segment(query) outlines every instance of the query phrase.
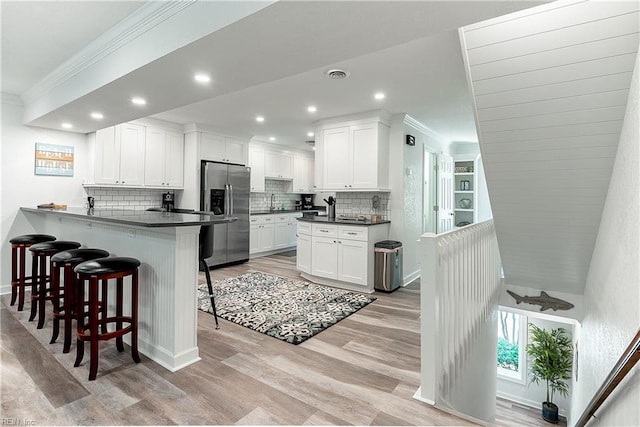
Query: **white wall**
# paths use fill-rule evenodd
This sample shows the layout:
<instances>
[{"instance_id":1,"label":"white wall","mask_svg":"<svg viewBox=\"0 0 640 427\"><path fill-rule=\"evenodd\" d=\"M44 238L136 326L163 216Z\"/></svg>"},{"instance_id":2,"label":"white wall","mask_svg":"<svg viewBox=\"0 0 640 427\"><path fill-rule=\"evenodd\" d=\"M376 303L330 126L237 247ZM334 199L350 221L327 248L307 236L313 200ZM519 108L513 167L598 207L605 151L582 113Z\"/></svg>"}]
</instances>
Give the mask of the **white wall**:
<instances>
[{"instance_id":1,"label":"white wall","mask_svg":"<svg viewBox=\"0 0 640 427\"><path fill-rule=\"evenodd\" d=\"M595 246L591 261L584 294L584 320L579 335L579 379L575 384L572 406L571 420L575 422L637 331L640 324L640 184L638 168L640 164L639 105L640 86L639 82L640 62L637 57L630 89L626 112L612 175ZM640 366L636 366L627 379L615 391L596 414L598 418L588 425L640 425Z\"/></svg>"},{"instance_id":2,"label":"white wall","mask_svg":"<svg viewBox=\"0 0 640 427\"><path fill-rule=\"evenodd\" d=\"M9 239L16 235L34 231L28 224L16 219L19 207L24 206L34 207L39 204L52 202L72 206L84 206L85 196L82 184L88 175L88 150L87 137L83 134L28 127L22 125L23 109L18 98L11 95L2 94L1 188L0 211L1 218L0 235L0 293L10 292L11 271ZM48 176L35 176L34 171L35 142L74 146L74 177ZM63 239L64 235L57 238Z\"/></svg>"},{"instance_id":3,"label":"white wall","mask_svg":"<svg viewBox=\"0 0 640 427\"><path fill-rule=\"evenodd\" d=\"M496 390L498 396L523 404L530 406L537 409L541 409L541 402L546 401L546 385L543 383L537 384L531 383L527 373L525 385L523 384L498 377ZM528 317L527 322L527 337L530 336L528 325L530 323L547 330L563 328L567 331L567 336L572 337L573 333L573 325L569 324L556 322L539 318L532 317ZM571 388L570 393L566 399L557 393L553 396L553 401L559 408L560 415L567 417L569 412L571 400ZM527 338L527 342L521 346L521 351L526 351L526 346L530 340ZM528 373L528 361L526 361L524 368Z\"/></svg>"},{"instance_id":4,"label":"white wall","mask_svg":"<svg viewBox=\"0 0 640 427\"><path fill-rule=\"evenodd\" d=\"M423 232L422 228L423 218L423 171L424 149L425 145L439 152L448 153L449 148L448 143L439 139L420 128L419 123L414 126L410 125L405 114L400 114L392 117L390 130L389 153L389 184L391 191L389 198L390 239L401 241L403 245L403 265L404 283L406 284L418 277L420 273L420 262L419 239ZM410 146L405 143L406 133L415 136L415 146Z\"/></svg>"}]
</instances>

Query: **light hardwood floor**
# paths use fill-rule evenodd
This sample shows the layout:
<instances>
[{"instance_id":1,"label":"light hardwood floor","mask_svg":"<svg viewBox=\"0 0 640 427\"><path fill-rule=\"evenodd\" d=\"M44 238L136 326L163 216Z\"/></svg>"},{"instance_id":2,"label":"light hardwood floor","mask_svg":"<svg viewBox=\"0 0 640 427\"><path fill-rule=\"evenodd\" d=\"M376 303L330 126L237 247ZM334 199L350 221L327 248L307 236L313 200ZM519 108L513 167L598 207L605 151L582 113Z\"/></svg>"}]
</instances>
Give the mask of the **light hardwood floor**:
<instances>
[{"instance_id":1,"label":"light hardwood floor","mask_svg":"<svg viewBox=\"0 0 640 427\"><path fill-rule=\"evenodd\" d=\"M376 293L377 301L298 346L292 345L223 320L219 330L215 330L212 316L199 311L198 341L202 360L175 373L171 373L143 356L141 364L133 364L129 352L117 353L114 342L102 342L97 381L88 381L88 355L80 367L74 369L75 345L70 354L63 354L61 342L50 344L51 320L41 331L35 328L35 322L28 322L28 311L20 312L9 306L9 296L3 296L0 307L1 323L1 385L2 417L34 422L38 425L230 425L471 425L467 422L411 398L419 384L420 359L419 318L419 285L414 283L391 294ZM248 263L212 271L214 280L237 276L248 271L261 271L299 279L294 256L277 255L253 260ZM535 414L498 404L498 425L538 425Z\"/></svg>"}]
</instances>

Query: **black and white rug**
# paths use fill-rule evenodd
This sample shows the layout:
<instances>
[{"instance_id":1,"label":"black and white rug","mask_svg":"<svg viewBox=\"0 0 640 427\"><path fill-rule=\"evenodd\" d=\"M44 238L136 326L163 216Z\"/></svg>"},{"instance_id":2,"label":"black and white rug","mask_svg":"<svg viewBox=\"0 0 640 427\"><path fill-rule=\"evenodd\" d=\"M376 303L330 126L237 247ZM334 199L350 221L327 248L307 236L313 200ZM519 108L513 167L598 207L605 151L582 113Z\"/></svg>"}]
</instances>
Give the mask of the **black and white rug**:
<instances>
[{"instance_id":1,"label":"black and white rug","mask_svg":"<svg viewBox=\"0 0 640 427\"><path fill-rule=\"evenodd\" d=\"M377 299L365 294L318 285L259 272L250 272L237 277L214 282L213 288L218 316L227 320L290 343L299 344L357 311ZM206 312L212 313L206 282L198 287L199 309Z\"/></svg>"}]
</instances>

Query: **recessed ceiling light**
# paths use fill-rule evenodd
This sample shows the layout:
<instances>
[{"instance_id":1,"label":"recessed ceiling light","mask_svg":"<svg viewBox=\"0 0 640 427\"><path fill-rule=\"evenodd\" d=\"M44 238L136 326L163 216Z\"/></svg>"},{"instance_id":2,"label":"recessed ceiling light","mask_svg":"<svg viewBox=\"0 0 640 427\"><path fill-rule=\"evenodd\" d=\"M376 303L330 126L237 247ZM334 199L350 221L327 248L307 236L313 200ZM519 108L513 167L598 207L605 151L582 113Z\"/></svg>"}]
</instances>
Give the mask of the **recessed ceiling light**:
<instances>
[{"instance_id":1,"label":"recessed ceiling light","mask_svg":"<svg viewBox=\"0 0 640 427\"><path fill-rule=\"evenodd\" d=\"M318 109L314 106L308 106L307 109L307 111L311 113L315 113L317 110Z\"/></svg>"},{"instance_id":2,"label":"recessed ceiling light","mask_svg":"<svg viewBox=\"0 0 640 427\"><path fill-rule=\"evenodd\" d=\"M257 122L264 122L265 118L262 116L257 116L256 119Z\"/></svg>"},{"instance_id":3,"label":"recessed ceiling light","mask_svg":"<svg viewBox=\"0 0 640 427\"><path fill-rule=\"evenodd\" d=\"M345 70L339 69L333 69L326 71L325 74L328 78L332 79L336 79L336 80L348 78L350 76L350 72Z\"/></svg>"},{"instance_id":4,"label":"recessed ceiling light","mask_svg":"<svg viewBox=\"0 0 640 427\"><path fill-rule=\"evenodd\" d=\"M375 92L374 98L377 100L381 100L385 98L385 94L381 92L377 92L376 94Z\"/></svg>"},{"instance_id":5,"label":"recessed ceiling light","mask_svg":"<svg viewBox=\"0 0 640 427\"><path fill-rule=\"evenodd\" d=\"M197 82L204 83L208 83L212 80L211 79L209 75L200 73L195 75L194 78Z\"/></svg>"},{"instance_id":6,"label":"recessed ceiling light","mask_svg":"<svg viewBox=\"0 0 640 427\"><path fill-rule=\"evenodd\" d=\"M92 118L98 120L100 120L104 118L103 114L98 112L92 112L91 115Z\"/></svg>"},{"instance_id":7,"label":"recessed ceiling light","mask_svg":"<svg viewBox=\"0 0 640 427\"><path fill-rule=\"evenodd\" d=\"M66 129L69 129L73 127L73 125L69 123L65 122L66 123L62 123L61 126Z\"/></svg>"},{"instance_id":8,"label":"recessed ceiling light","mask_svg":"<svg viewBox=\"0 0 640 427\"><path fill-rule=\"evenodd\" d=\"M307 135L308 137L312 137L314 136L314 132L308 132Z\"/></svg>"},{"instance_id":9,"label":"recessed ceiling light","mask_svg":"<svg viewBox=\"0 0 640 427\"><path fill-rule=\"evenodd\" d=\"M146 100L142 98L138 97L135 97L131 99L131 101L132 103L138 105L144 105L146 104Z\"/></svg>"},{"instance_id":10,"label":"recessed ceiling light","mask_svg":"<svg viewBox=\"0 0 640 427\"><path fill-rule=\"evenodd\" d=\"M271 141L275 141L277 139L274 137L269 137L270 142Z\"/></svg>"},{"instance_id":11,"label":"recessed ceiling light","mask_svg":"<svg viewBox=\"0 0 640 427\"><path fill-rule=\"evenodd\" d=\"M315 145L313 148L312 146L312 150L315 151L316 149Z\"/></svg>"}]
</instances>

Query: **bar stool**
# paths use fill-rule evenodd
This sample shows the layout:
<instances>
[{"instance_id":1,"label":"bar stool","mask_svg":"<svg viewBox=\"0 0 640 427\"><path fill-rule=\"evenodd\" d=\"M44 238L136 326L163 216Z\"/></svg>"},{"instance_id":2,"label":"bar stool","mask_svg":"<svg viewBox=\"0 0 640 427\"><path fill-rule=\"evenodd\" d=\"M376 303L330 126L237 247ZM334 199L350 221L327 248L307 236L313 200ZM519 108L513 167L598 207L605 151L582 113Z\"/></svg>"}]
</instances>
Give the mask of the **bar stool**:
<instances>
[{"instance_id":1,"label":"bar stool","mask_svg":"<svg viewBox=\"0 0 640 427\"><path fill-rule=\"evenodd\" d=\"M67 353L70 351L71 339L71 323L76 314L75 297L77 284L75 272L73 270L74 267L83 262L95 259L107 257L110 255L107 251L99 249L82 248L59 252L51 257L51 295L53 299L54 308L53 313L54 319L52 337L50 343L55 343L59 335L60 319L64 320L64 332L63 353ZM60 267L64 272L64 279L62 288L60 282ZM62 306L59 304L62 299ZM102 307L106 310L106 306Z\"/></svg>"},{"instance_id":2,"label":"bar stool","mask_svg":"<svg viewBox=\"0 0 640 427\"><path fill-rule=\"evenodd\" d=\"M55 241L56 237L45 234L28 234L18 236L10 239L12 256L11 261L12 265L11 276L11 285L12 293L10 306L14 305L19 293L18 304L18 311L22 311L24 305L25 287L32 282L32 276L25 276L26 249L35 244L50 241Z\"/></svg>"},{"instance_id":3,"label":"bar stool","mask_svg":"<svg viewBox=\"0 0 640 427\"><path fill-rule=\"evenodd\" d=\"M45 242L32 245L29 249L32 254L32 275L31 312L29 321L33 321L38 313L38 322L37 329L43 329L45 318L45 303L47 299L53 300L50 291L51 289L47 287L48 278L47 273L47 259L59 252L79 248L81 244L74 241L55 241Z\"/></svg>"},{"instance_id":4,"label":"bar stool","mask_svg":"<svg viewBox=\"0 0 640 427\"><path fill-rule=\"evenodd\" d=\"M131 349L132 357L135 363L140 363L137 344L138 334L138 268L141 262L136 259L125 257L111 257L82 262L73 269L77 274L78 286L77 284L78 297L76 306L78 310L77 323L77 352L74 366L78 367L84 357L84 341L90 341L90 359L89 380L94 380L97 374L99 341L116 338L116 347L119 352L123 352L124 348L122 336L131 332ZM108 302L108 279L116 279L116 311L115 316L106 316L106 309ZM131 316L123 316L123 284L126 276L131 276ZM85 299L85 280L88 280L89 295L88 300ZM108 333L106 325L115 323L115 330ZM97 298L101 289L101 301ZM84 323L87 317L89 322ZM122 323L128 324L125 328ZM88 305L88 311L84 310Z\"/></svg>"},{"instance_id":5,"label":"bar stool","mask_svg":"<svg viewBox=\"0 0 640 427\"><path fill-rule=\"evenodd\" d=\"M205 259L213 256L213 233L214 229L212 225L203 225L200 230L199 237L199 258L200 268L204 271L209 293L208 297L210 298L216 329L219 329L219 324L211 280L209 267Z\"/></svg>"}]
</instances>

